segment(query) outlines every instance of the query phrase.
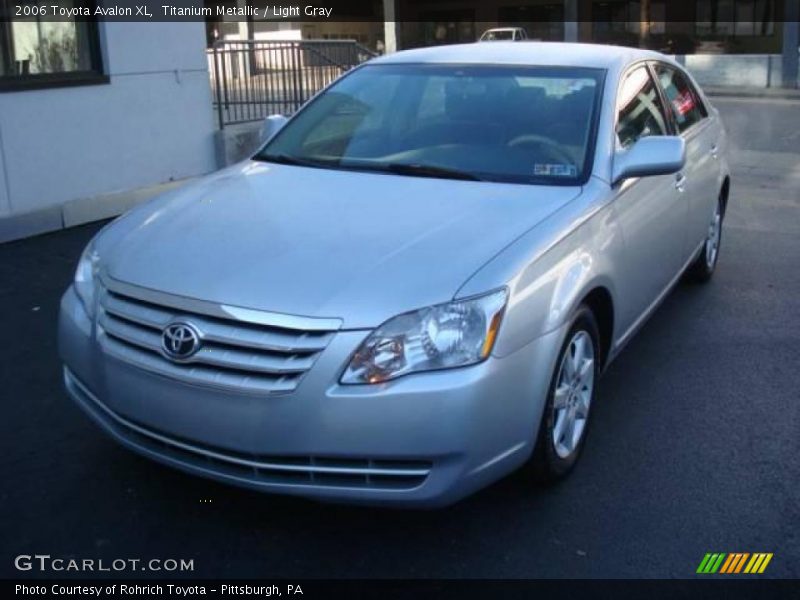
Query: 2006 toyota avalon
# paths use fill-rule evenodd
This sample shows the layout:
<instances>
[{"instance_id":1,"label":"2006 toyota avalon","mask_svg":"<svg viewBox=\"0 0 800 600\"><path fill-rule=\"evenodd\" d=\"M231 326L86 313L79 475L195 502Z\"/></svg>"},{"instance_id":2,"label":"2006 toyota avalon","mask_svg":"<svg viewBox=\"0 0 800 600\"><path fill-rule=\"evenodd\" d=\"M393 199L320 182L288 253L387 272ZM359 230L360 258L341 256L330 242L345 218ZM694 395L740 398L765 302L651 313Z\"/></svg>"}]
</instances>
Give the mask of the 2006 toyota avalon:
<instances>
[{"instance_id":1,"label":"2006 toyota avalon","mask_svg":"<svg viewBox=\"0 0 800 600\"><path fill-rule=\"evenodd\" d=\"M450 504L528 462L531 476L549 480L565 476L575 465L586 439L600 375L682 275L708 281L715 269L729 188L725 133L717 111L682 67L661 54L634 49L549 43L497 43L419 49L385 56L354 69L311 100L289 120L270 118L264 146L251 158L141 205L104 228L87 247L61 304L60 345L68 394L108 433L134 451L189 472L256 489L336 501L425 506Z\"/></svg>"}]
</instances>

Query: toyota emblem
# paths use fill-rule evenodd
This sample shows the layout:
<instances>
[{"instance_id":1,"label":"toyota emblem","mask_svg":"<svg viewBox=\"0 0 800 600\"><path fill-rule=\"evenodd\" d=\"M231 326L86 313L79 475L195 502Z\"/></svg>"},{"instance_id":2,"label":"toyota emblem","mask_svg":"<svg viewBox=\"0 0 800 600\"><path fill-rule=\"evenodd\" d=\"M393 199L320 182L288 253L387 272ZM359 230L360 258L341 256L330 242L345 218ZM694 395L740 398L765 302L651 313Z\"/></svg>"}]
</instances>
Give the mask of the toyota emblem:
<instances>
[{"instance_id":1,"label":"toyota emblem","mask_svg":"<svg viewBox=\"0 0 800 600\"><path fill-rule=\"evenodd\" d=\"M163 330L162 337L162 349L168 357L177 360L184 360L189 358L199 350L201 345L200 335L194 327L186 323L177 322L169 325Z\"/></svg>"}]
</instances>

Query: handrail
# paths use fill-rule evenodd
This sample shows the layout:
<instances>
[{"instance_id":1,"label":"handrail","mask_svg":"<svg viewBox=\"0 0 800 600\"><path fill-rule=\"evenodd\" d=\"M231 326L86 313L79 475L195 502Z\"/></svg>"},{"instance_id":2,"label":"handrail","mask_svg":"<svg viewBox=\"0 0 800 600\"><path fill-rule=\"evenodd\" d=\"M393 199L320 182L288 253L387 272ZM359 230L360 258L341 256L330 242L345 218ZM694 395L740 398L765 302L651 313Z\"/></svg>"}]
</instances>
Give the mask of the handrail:
<instances>
[{"instance_id":1,"label":"handrail","mask_svg":"<svg viewBox=\"0 0 800 600\"><path fill-rule=\"evenodd\" d=\"M290 113L296 110L315 93L355 66L379 54L354 40L217 40L207 52L208 59L214 62L209 69L218 121L221 129L227 125L260 120L275 112Z\"/></svg>"}]
</instances>

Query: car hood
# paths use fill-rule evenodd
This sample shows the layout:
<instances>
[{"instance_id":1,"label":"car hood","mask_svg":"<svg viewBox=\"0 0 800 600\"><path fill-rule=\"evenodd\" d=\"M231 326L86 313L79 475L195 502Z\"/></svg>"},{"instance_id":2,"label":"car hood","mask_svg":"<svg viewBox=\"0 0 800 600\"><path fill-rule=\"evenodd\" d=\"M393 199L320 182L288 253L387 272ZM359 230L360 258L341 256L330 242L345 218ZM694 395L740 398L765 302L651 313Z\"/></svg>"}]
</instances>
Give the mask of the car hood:
<instances>
[{"instance_id":1,"label":"car hood","mask_svg":"<svg viewBox=\"0 0 800 600\"><path fill-rule=\"evenodd\" d=\"M132 211L108 229L97 243L105 271L112 279L172 294L234 306L296 315L342 319L344 328L372 328L395 314L449 300L475 271L525 232L575 197L581 188L464 181L318 169L248 161L211 175Z\"/></svg>"}]
</instances>

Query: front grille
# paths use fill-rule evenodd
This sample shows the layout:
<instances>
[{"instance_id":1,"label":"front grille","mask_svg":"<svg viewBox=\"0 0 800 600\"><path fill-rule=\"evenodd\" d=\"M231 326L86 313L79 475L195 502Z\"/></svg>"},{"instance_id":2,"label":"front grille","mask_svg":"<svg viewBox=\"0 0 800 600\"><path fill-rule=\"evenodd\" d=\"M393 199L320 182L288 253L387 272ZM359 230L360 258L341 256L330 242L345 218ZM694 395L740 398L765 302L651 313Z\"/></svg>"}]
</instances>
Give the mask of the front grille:
<instances>
[{"instance_id":1,"label":"front grille","mask_svg":"<svg viewBox=\"0 0 800 600\"><path fill-rule=\"evenodd\" d=\"M247 455L188 444L161 436L154 438L151 432L139 427L135 429L128 427L125 436L138 444L157 453L205 469L256 483L385 489L412 489L422 484L429 474L431 463L424 461L413 461L386 459L348 458L310 456L277 456Z\"/></svg>"},{"instance_id":2,"label":"front grille","mask_svg":"<svg viewBox=\"0 0 800 600\"><path fill-rule=\"evenodd\" d=\"M259 394L287 393L293 391L332 338L334 331L301 329L268 323L247 321L198 312L194 306L192 312L177 308L179 301L170 306L157 303L102 285L99 290L97 332L99 343L108 354L143 369L188 383ZM201 333L202 343L200 350L188 359L177 362L166 357L162 350L162 332L165 327L175 321L190 323ZM258 313L261 318L269 313Z\"/></svg>"},{"instance_id":3,"label":"front grille","mask_svg":"<svg viewBox=\"0 0 800 600\"><path fill-rule=\"evenodd\" d=\"M107 427L119 436L141 448L191 467L253 484L295 485L396 490L407 490L422 486L434 464L428 460L381 458L302 456L278 456L241 453L200 444L193 441L178 439L133 422L119 415L97 399L70 371L65 369L65 385L80 402Z\"/></svg>"}]
</instances>

